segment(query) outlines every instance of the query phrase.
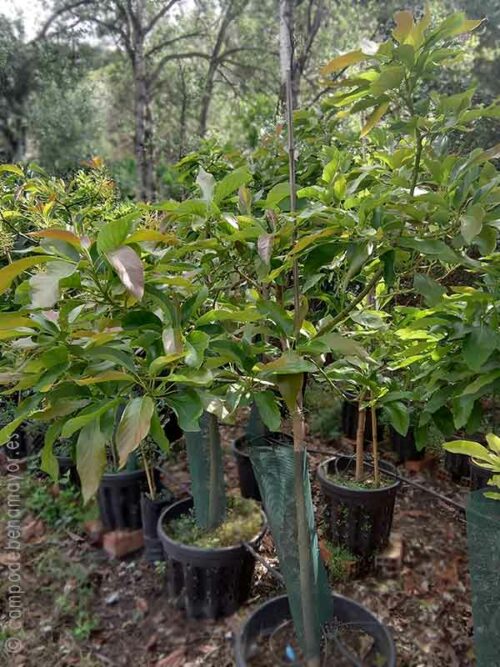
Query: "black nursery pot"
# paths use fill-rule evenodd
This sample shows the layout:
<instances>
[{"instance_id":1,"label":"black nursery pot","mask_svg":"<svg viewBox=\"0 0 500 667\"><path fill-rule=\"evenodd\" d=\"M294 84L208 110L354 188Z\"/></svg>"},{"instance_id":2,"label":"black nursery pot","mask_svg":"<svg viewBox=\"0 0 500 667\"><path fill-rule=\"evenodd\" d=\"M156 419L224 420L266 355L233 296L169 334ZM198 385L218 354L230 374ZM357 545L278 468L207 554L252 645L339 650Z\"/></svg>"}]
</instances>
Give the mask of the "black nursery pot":
<instances>
[{"instance_id":1,"label":"black nursery pot","mask_svg":"<svg viewBox=\"0 0 500 667\"><path fill-rule=\"evenodd\" d=\"M261 497L260 490L257 482L248 450L249 446L247 436L243 436L232 442L232 450L236 461L238 473L241 495L245 498L251 498L261 502ZM292 444L294 440L289 436L279 432L271 432L262 437L271 441L276 441L286 444Z\"/></svg>"},{"instance_id":2,"label":"black nursery pot","mask_svg":"<svg viewBox=\"0 0 500 667\"><path fill-rule=\"evenodd\" d=\"M141 509L144 539L144 557L149 562L164 561L164 555L162 545L157 533L158 520L162 511L174 502L174 498L172 495L159 499L152 500L149 496L143 493L141 497Z\"/></svg>"},{"instance_id":3,"label":"black nursery pot","mask_svg":"<svg viewBox=\"0 0 500 667\"><path fill-rule=\"evenodd\" d=\"M337 623L339 627L343 625L355 628L370 636L373 640L373 646L363 662L363 667L396 667L396 652L393 640L387 629L371 612L361 605L347 598L340 595L333 594L333 621ZM287 596L281 596L270 600L257 609L248 619L235 639L235 647L236 667L246 667L249 659L253 653L256 642L262 637L268 637L283 623L289 620L291 616Z\"/></svg>"},{"instance_id":4,"label":"black nursery pot","mask_svg":"<svg viewBox=\"0 0 500 667\"><path fill-rule=\"evenodd\" d=\"M158 534L163 547L167 569L167 594L171 601L180 609L184 609L188 618L204 618L215 619L233 614L249 597L255 562L254 558L243 545L213 549L208 549L185 545L170 538L164 529L164 525L186 514L193 508L193 498L179 501L162 511L158 523ZM256 550L263 536L265 527L250 543Z\"/></svg>"},{"instance_id":5,"label":"black nursery pot","mask_svg":"<svg viewBox=\"0 0 500 667\"><path fill-rule=\"evenodd\" d=\"M317 472L318 480L327 503L327 513L329 517L329 537L335 545L342 546L358 557L362 565L367 566L372 562L376 552L384 548L388 543L392 525L396 495L401 482L396 479L392 484L376 489L349 488L333 481L329 476L354 468L356 458L349 456L337 456L319 465ZM380 462L380 470L395 473L397 469L388 462Z\"/></svg>"},{"instance_id":6,"label":"black nursery pot","mask_svg":"<svg viewBox=\"0 0 500 667\"><path fill-rule=\"evenodd\" d=\"M76 464L70 456L58 455L60 456L56 456L59 466L59 476L61 477L69 473L69 479L72 484L79 487L81 486L80 478L79 477Z\"/></svg>"},{"instance_id":7,"label":"black nursery pot","mask_svg":"<svg viewBox=\"0 0 500 667\"><path fill-rule=\"evenodd\" d=\"M468 477L470 472L469 462L466 456L448 451L445 451L445 456L444 465L446 470L450 475L453 481L459 483L463 477Z\"/></svg>"},{"instance_id":8,"label":"black nursery pot","mask_svg":"<svg viewBox=\"0 0 500 667\"><path fill-rule=\"evenodd\" d=\"M471 457L469 460L470 472L470 487L471 491L474 491L486 488L488 487L488 481L492 478L493 472L482 467L475 463Z\"/></svg>"},{"instance_id":9,"label":"black nursery pot","mask_svg":"<svg viewBox=\"0 0 500 667\"><path fill-rule=\"evenodd\" d=\"M98 492L98 502L101 519L105 530L127 529L136 530L142 528L141 501L141 494L147 490L147 478L144 469L132 471L125 471L104 474Z\"/></svg>"},{"instance_id":10,"label":"black nursery pot","mask_svg":"<svg viewBox=\"0 0 500 667\"><path fill-rule=\"evenodd\" d=\"M419 450L416 447L414 434L412 429L409 430L407 434L403 436L396 431L393 427L390 427L390 439L392 446L398 457L398 462L402 463L406 461L414 461L423 459L425 454L425 449Z\"/></svg>"}]
</instances>

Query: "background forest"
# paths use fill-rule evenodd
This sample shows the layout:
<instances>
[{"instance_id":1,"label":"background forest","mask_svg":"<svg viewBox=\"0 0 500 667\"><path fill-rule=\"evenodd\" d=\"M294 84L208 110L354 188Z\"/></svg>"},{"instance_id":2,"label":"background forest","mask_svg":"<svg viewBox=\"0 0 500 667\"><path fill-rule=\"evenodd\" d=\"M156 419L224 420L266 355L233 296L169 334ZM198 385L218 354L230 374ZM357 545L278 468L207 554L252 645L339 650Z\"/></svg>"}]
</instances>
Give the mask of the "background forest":
<instances>
[{"instance_id":1,"label":"background forest","mask_svg":"<svg viewBox=\"0 0 500 667\"><path fill-rule=\"evenodd\" d=\"M125 195L149 200L182 194L182 172L173 165L208 141L212 151L216 145L226 153L253 150L267 130L271 131L279 119L281 92L278 51L277 4L276 0L46 0L43 19L28 38L23 19L0 13L0 162L34 161L51 174L62 175L80 168L82 162L96 156L103 160ZM329 113L320 104L326 90L318 72L321 65L334 56L368 41L380 42L391 32L393 11L407 7L421 12L423 3L412 0L295 0L295 54L294 93L299 106ZM496 0L434 0L431 4L434 17L459 9L476 18L488 17L474 37L464 44L468 56L440 82L444 92L451 93L466 86L475 86L475 102L488 104L500 94L500 82L494 68L499 48L500 3ZM474 136L460 139L471 145L487 146L497 143L498 125L486 122L475 127Z\"/></svg>"}]
</instances>

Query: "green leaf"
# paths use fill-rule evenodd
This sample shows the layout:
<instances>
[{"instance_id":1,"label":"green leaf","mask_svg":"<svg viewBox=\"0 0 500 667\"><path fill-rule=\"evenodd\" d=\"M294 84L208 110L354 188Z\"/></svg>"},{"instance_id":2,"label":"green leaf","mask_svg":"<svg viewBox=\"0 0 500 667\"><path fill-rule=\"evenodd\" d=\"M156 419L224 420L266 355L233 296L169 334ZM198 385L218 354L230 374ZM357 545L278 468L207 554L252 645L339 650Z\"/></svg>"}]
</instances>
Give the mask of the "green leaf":
<instances>
[{"instance_id":1,"label":"green leaf","mask_svg":"<svg viewBox=\"0 0 500 667\"><path fill-rule=\"evenodd\" d=\"M286 181L277 184L271 188L267 195L266 199L264 203L264 207L268 209L272 209L276 207L282 200L290 196L290 187L288 181Z\"/></svg>"},{"instance_id":2,"label":"green leaf","mask_svg":"<svg viewBox=\"0 0 500 667\"><path fill-rule=\"evenodd\" d=\"M100 230L97 237L97 248L100 254L105 254L114 250L123 245L131 230L133 220L128 215L110 222L103 226Z\"/></svg>"},{"instance_id":3,"label":"green leaf","mask_svg":"<svg viewBox=\"0 0 500 667\"><path fill-rule=\"evenodd\" d=\"M204 354L208 347L210 340L210 336L204 332L200 331L192 331L186 338L186 352L185 361L186 365L194 368L198 368L202 365L204 358Z\"/></svg>"},{"instance_id":4,"label":"green leaf","mask_svg":"<svg viewBox=\"0 0 500 667\"><path fill-rule=\"evenodd\" d=\"M474 394L488 385L492 384L496 380L500 377L500 370L495 370L481 375L475 380L466 387L462 393L462 395Z\"/></svg>"},{"instance_id":5,"label":"green leaf","mask_svg":"<svg viewBox=\"0 0 500 667\"><path fill-rule=\"evenodd\" d=\"M25 327L30 328L35 328L35 322L28 317L17 312L0 312L0 331L5 330L11 330L17 328Z\"/></svg>"},{"instance_id":6,"label":"green leaf","mask_svg":"<svg viewBox=\"0 0 500 667\"><path fill-rule=\"evenodd\" d=\"M54 421L48 428L44 437L44 445L41 452L41 470L47 473L55 483L57 482L59 475L59 466L57 458L53 452L53 444L60 435L63 423L60 421Z\"/></svg>"},{"instance_id":7,"label":"green leaf","mask_svg":"<svg viewBox=\"0 0 500 667\"><path fill-rule=\"evenodd\" d=\"M472 332L466 336L463 346L463 356L468 366L472 369L478 371L497 347L498 341L498 333L486 326L482 325L474 328Z\"/></svg>"},{"instance_id":8,"label":"green leaf","mask_svg":"<svg viewBox=\"0 0 500 667\"><path fill-rule=\"evenodd\" d=\"M394 18L396 25L393 31L394 38L398 43L403 44L411 34L414 28L414 19L411 11L406 10L404 11L399 11L395 13Z\"/></svg>"},{"instance_id":9,"label":"green leaf","mask_svg":"<svg viewBox=\"0 0 500 667\"><path fill-rule=\"evenodd\" d=\"M0 269L0 293L2 293L8 289L14 279L28 269L43 263L56 261L58 258L47 255L39 255L37 256L32 256L17 260Z\"/></svg>"},{"instance_id":10,"label":"green leaf","mask_svg":"<svg viewBox=\"0 0 500 667\"><path fill-rule=\"evenodd\" d=\"M154 376L158 375L161 372L168 366L172 365L175 362L183 358L185 354L184 352L178 354L174 354L157 357L149 366L149 372Z\"/></svg>"},{"instance_id":11,"label":"green leaf","mask_svg":"<svg viewBox=\"0 0 500 667\"><path fill-rule=\"evenodd\" d=\"M261 370L261 374L266 375L272 374L275 375L283 375L298 374L317 371L315 365L305 359L293 351L283 352L283 355L277 359L262 366Z\"/></svg>"},{"instance_id":12,"label":"green leaf","mask_svg":"<svg viewBox=\"0 0 500 667\"><path fill-rule=\"evenodd\" d=\"M273 391L264 391L254 394L253 396L263 422L268 427L270 431L274 432L279 431L281 423L281 415L279 406Z\"/></svg>"},{"instance_id":13,"label":"green leaf","mask_svg":"<svg viewBox=\"0 0 500 667\"><path fill-rule=\"evenodd\" d=\"M483 225L485 214L484 208L480 204L475 204L469 208L465 214L461 218L461 232L463 237L467 244L470 244L476 236L480 235Z\"/></svg>"},{"instance_id":14,"label":"green leaf","mask_svg":"<svg viewBox=\"0 0 500 667\"><path fill-rule=\"evenodd\" d=\"M427 304L432 307L436 305L440 302L443 295L446 294L446 289L434 280L425 274L416 273L414 277L413 285L416 292L424 297Z\"/></svg>"},{"instance_id":15,"label":"green leaf","mask_svg":"<svg viewBox=\"0 0 500 667\"><path fill-rule=\"evenodd\" d=\"M170 442L166 436L156 409L155 407L151 418L150 435L163 452L167 454L170 452Z\"/></svg>"},{"instance_id":16,"label":"green leaf","mask_svg":"<svg viewBox=\"0 0 500 667\"><path fill-rule=\"evenodd\" d=\"M500 437L492 433L490 433L486 435L486 439L489 446L494 452L500 455Z\"/></svg>"},{"instance_id":17,"label":"green leaf","mask_svg":"<svg viewBox=\"0 0 500 667\"><path fill-rule=\"evenodd\" d=\"M126 406L119 423L116 433L116 444L119 455L119 464L120 468L126 464L129 456L140 444L150 431L151 421L154 409L154 403L150 396L143 396L131 399Z\"/></svg>"},{"instance_id":18,"label":"green leaf","mask_svg":"<svg viewBox=\"0 0 500 667\"><path fill-rule=\"evenodd\" d=\"M473 411L475 400L474 396L470 395L467 396L463 396L453 399L452 404L452 410L455 428L458 430L464 427L467 423Z\"/></svg>"},{"instance_id":19,"label":"green leaf","mask_svg":"<svg viewBox=\"0 0 500 667\"><path fill-rule=\"evenodd\" d=\"M378 106L368 118L360 133L360 137L364 137L375 127L385 114L389 108L390 102L385 102Z\"/></svg>"},{"instance_id":20,"label":"green leaf","mask_svg":"<svg viewBox=\"0 0 500 667\"><path fill-rule=\"evenodd\" d=\"M300 345L298 349L303 352L308 354L315 355L334 352L336 355L345 356L352 356L367 357L367 352L360 344L353 340L336 333L328 333L316 337L304 344Z\"/></svg>"},{"instance_id":21,"label":"green leaf","mask_svg":"<svg viewBox=\"0 0 500 667\"><path fill-rule=\"evenodd\" d=\"M182 334L180 328L176 327L167 327L162 334L162 340L165 353L167 357L172 356L182 355L184 347L182 339Z\"/></svg>"},{"instance_id":22,"label":"green leaf","mask_svg":"<svg viewBox=\"0 0 500 667\"><path fill-rule=\"evenodd\" d=\"M338 56L327 63L321 70L321 74L324 76L342 70L351 65L356 64L366 59L366 57L361 50L356 50Z\"/></svg>"},{"instance_id":23,"label":"green leaf","mask_svg":"<svg viewBox=\"0 0 500 667\"><path fill-rule=\"evenodd\" d=\"M436 257L441 261L448 263L455 264L460 262L460 259L456 253L444 242L439 240L421 239L403 237L399 239L399 245L405 248L413 249L427 256Z\"/></svg>"},{"instance_id":24,"label":"green leaf","mask_svg":"<svg viewBox=\"0 0 500 667\"><path fill-rule=\"evenodd\" d=\"M18 165L12 164L3 164L1 165L0 166L0 174L5 172L14 174L21 177L24 177L24 173L22 169Z\"/></svg>"},{"instance_id":25,"label":"green leaf","mask_svg":"<svg viewBox=\"0 0 500 667\"><path fill-rule=\"evenodd\" d=\"M144 268L141 260L135 251L131 248L127 246L121 246L115 250L107 252L106 256L109 262L118 275L121 282L128 291L139 300L143 299L144 291Z\"/></svg>"},{"instance_id":26,"label":"green leaf","mask_svg":"<svg viewBox=\"0 0 500 667\"><path fill-rule=\"evenodd\" d=\"M403 66L395 65L397 66L389 66L382 69L379 77L371 83L370 88L371 93L378 97L388 90L398 88L404 79L405 69ZM386 106L387 103L384 103L380 108ZM384 109L384 114L386 109Z\"/></svg>"},{"instance_id":27,"label":"green leaf","mask_svg":"<svg viewBox=\"0 0 500 667\"><path fill-rule=\"evenodd\" d=\"M99 346L97 347L88 349L85 353L91 358L102 358L110 361L129 370L135 374L135 367L133 359L128 353L110 346Z\"/></svg>"},{"instance_id":28,"label":"green leaf","mask_svg":"<svg viewBox=\"0 0 500 667\"><path fill-rule=\"evenodd\" d=\"M443 445L444 449L450 452L470 456L476 459L490 463L494 463L494 458L487 448L477 442L462 440L454 440L456 441L445 442Z\"/></svg>"},{"instance_id":29,"label":"green leaf","mask_svg":"<svg viewBox=\"0 0 500 667\"><path fill-rule=\"evenodd\" d=\"M180 391L166 396L165 401L174 411L177 416L181 429L188 432L199 431L199 419L203 412L203 404L198 394L194 389L188 388L184 388Z\"/></svg>"},{"instance_id":30,"label":"green leaf","mask_svg":"<svg viewBox=\"0 0 500 667\"><path fill-rule=\"evenodd\" d=\"M70 438L74 433L97 419L106 412L119 404L122 399L120 396L111 400L105 400L91 406L84 410L77 416L67 421L62 428L62 437L66 438Z\"/></svg>"},{"instance_id":31,"label":"green leaf","mask_svg":"<svg viewBox=\"0 0 500 667\"><path fill-rule=\"evenodd\" d=\"M297 397L302 389L304 378L303 373L294 373L286 375L280 374L275 379L276 384L290 412L293 413L297 406Z\"/></svg>"},{"instance_id":32,"label":"green leaf","mask_svg":"<svg viewBox=\"0 0 500 667\"><path fill-rule=\"evenodd\" d=\"M0 431L0 446L4 445L9 442L11 437L18 427L26 420L26 416L22 415L13 420L3 427Z\"/></svg>"},{"instance_id":33,"label":"green leaf","mask_svg":"<svg viewBox=\"0 0 500 667\"><path fill-rule=\"evenodd\" d=\"M260 313L268 318L287 336L291 336L293 332L294 322L286 310L279 304L273 301L261 300L257 302L257 308Z\"/></svg>"},{"instance_id":34,"label":"green leaf","mask_svg":"<svg viewBox=\"0 0 500 667\"><path fill-rule=\"evenodd\" d=\"M78 437L76 448L76 457L77 469L81 482L84 503L87 503L96 493L106 466L106 438L100 427L99 418L84 425Z\"/></svg>"},{"instance_id":35,"label":"green leaf","mask_svg":"<svg viewBox=\"0 0 500 667\"><path fill-rule=\"evenodd\" d=\"M252 180L252 176L247 167L243 166L228 174L218 183L216 184L214 194L214 202L218 205L228 197L237 191L242 186Z\"/></svg>"},{"instance_id":36,"label":"green leaf","mask_svg":"<svg viewBox=\"0 0 500 667\"><path fill-rule=\"evenodd\" d=\"M404 436L407 434L409 426L409 412L406 405L398 401L394 401L394 402L383 404L383 410L386 412L390 422L393 427L400 435Z\"/></svg>"},{"instance_id":37,"label":"green leaf","mask_svg":"<svg viewBox=\"0 0 500 667\"><path fill-rule=\"evenodd\" d=\"M211 310L201 316L196 322L196 326L202 326L216 322L226 321L241 322L251 322L260 320L262 317L256 308L252 306L244 309L236 309L232 310L220 308Z\"/></svg>"}]
</instances>

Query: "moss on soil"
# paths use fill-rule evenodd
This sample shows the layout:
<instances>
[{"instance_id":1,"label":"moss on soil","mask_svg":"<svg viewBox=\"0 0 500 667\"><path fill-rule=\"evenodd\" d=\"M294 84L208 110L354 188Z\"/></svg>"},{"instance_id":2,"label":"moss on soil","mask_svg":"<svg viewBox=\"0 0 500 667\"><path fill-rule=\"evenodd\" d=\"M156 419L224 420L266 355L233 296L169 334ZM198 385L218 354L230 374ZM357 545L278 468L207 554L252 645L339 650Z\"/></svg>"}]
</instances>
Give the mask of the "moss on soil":
<instances>
[{"instance_id":1,"label":"moss on soil","mask_svg":"<svg viewBox=\"0 0 500 667\"><path fill-rule=\"evenodd\" d=\"M256 501L239 497L233 497L228 500L228 506L225 521L214 530L209 531L201 529L197 524L193 510L181 518L170 522L164 527L170 538L183 544L204 548L218 548L234 546L244 541L250 541L259 533L262 527L262 517L260 507Z\"/></svg>"},{"instance_id":2,"label":"moss on soil","mask_svg":"<svg viewBox=\"0 0 500 667\"><path fill-rule=\"evenodd\" d=\"M350 476L345 474L329 474L328 479L337 485L352 489L367 490L375 490L391 486L395 481L392 477L382 474L380 478L380 482L378 486L376 486L374 478L371 476L359 481L355 480L354 476Z\"/></svg>"}]
</instances>

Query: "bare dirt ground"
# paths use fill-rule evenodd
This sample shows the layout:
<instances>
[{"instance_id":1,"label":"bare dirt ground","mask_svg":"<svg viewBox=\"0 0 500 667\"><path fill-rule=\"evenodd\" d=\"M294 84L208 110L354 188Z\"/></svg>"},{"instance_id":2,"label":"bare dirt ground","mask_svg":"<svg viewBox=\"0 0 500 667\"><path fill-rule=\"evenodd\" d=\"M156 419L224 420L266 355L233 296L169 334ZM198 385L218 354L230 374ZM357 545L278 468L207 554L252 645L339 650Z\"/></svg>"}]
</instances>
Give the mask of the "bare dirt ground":
<instances>
[{"instance_id":1,"label":"bare dirt ground","mask_svg":"<svg viewBox=\"0 0 500 667\"><path fill-rule=\"evenodd\" d=\"M111 560L78 530L53 530L31 513L25 516L22 551L23 627L20 637L23 645L21 653L0 657L0 663L20 667L112 666L161 667L228 667L234 664L231 637L250 612L265 600L283 591L262 565L258 563L251 597L247 605L232 617L218 622L186 620L182 613L170 608L164 595L162 573L144 561L139 554L122 561ZM367 577L335 584L335 590L364 604L390 628L396 642L399 667L468 667L473 665L470 596L466 548L466 526L464 516L422 491L403 485L396 504L394 527L404 538L404 566L396 578ZM177 494L185 494L190 486L184 455L180 454L168 467L168 477ZM432 479L425 473L414 478L454 498L463 501L467 488ZM236 470L228 444L240 431L236 427L224 430L228 486L237 487ZM6 568L7 562L5 520L3 515L0 549L0 566L3 571L1 597L2 626L5 620ZM273 564L277 565L271 537L266 536L261 554ZM311 437L311 446L335 452L335 445ZM321 499L314 486L320 528L322 521ZM313 454L311 464L312 471L322 457ZM4 486L1 502L4 506L5 476L0 482Z\"/></svg>"}]
</instances>

